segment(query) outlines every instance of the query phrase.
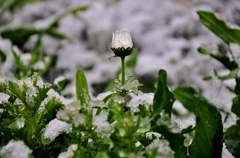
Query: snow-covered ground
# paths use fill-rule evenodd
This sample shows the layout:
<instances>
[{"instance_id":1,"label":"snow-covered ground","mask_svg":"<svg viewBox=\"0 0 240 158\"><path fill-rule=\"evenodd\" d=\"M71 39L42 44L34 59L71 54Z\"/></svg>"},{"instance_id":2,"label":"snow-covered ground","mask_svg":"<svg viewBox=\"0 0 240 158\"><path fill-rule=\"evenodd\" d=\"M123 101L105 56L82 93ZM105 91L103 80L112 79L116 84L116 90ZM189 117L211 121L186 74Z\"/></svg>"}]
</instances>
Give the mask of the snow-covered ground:
<instances>
[{"instance_id":1,"label":"snow-covered ground","mask_svg":"<svg viewBox=\"0 0 240 158\"><path fill-rule=\"evenodd\" d=\"M78 6L88 6L87 10L83 12L79 12L76 16L70 15L65 17L60 23L58 30L74 40L72 42L54 39L50 37L44 37L43 43L46 54L53 54L58 57L55 66L51 71L50 83L61 74L73 82L65 89L65 93L75 93L74 84L75 71L79 68L85 68L85 72L89 83L91 92L96 94L96 90L90 85L106 82L112 78L120 65L120 60L115 58L108 60L114 53L110 50L112 33L124 27L130 30L134 44L134 47L139 53L136 72L138 78L145 78L151 80L150 78L156 78L159 69L165 69L168 73L169 82L172 87L183 85L189 85L195 87L220 108L230 112L231 99L235 96L227 91L220 81L214 78L212 81L203 81L202 78L213 74L214 69L218 70L222 75L228 73L221 64L207 56L200 55L196 49L203 45L227 53L227 48L221 40L200 23L196 11L201 10L213 11L229 22L240 25L240 0L137 0L50 0L42 2L33 3L26 6L15 14L9 26L14 27L29 24L39 28L45 27L59 14L68 9ZM2 74L12 77L9 71L13 63L13 58L11 54L11 44L8 40L0 39L0 49L8 53L7 61L0 68ZM12 17L11 13L6 12L0 21L6 21ZM26 50L32 47L31 41L25 45ZM231 86L235 85L235 81L229 81L227 84ZM229 124L233 124L231 120ZM236 119L233 116L232 120Z\"/></svg>"},{"instance_id":2,"label":"snow-covered ground","mask_svg":"<svg viewBox=\"0 0 240 158\"><path fill-rule=\"evenodd\" d=\"M70 15L61 20L58 30L72 39L72 42L62 40L58 40L50 37L44 37L43 41L46 54L53 54L58 57L55 67L50 70L50 82L53 82L54 78L62 75L73 81L65 90L65 92L75 93L74 85L74 79L75 73L78 68L84 68L92 93L97 94L91 85L106 82L113 77L120 64L120 60L114 58L108 62L109 57L113 56L111 49L111 37L113 32L124 27L130 30L134 44L134 48L139 51L136 73L138 78L144 78L151 81L156 77L159 69L165 69L168 73L169 83L174 87L181 85L190 85L202 91L203 94L215 101L221 102L227 99L219 99L219 94L215 95L218 90L222 88L220 82L217 86L215 81L206 82L201 79L204 77L213 74L213 68L226 74L226 72L221 64L207 56L200 55L196 49L203 45L210 46L225 53L227 49L223 42L200 23L196 11L201 10L206 10L216 12L223 18L232 23L240 25L240 1L236 0L190 0L138 0L137 2L132 0L122 0L118 1L110 0L50 0L41 2L29 4L15 14L9 26L13 27L25 25L33 25L38 28L42 28L46 26L58 15L68 9L78 6L88 6L87 10L83 12L79 12L76 16ZM0 49L8 53L7 62L1 66L1 72L5 75L10 75L9 70L14 62L11 53L11 43L6 40L0 39ZM8 11L2 16L2 21L6 21L13 16ZM25 49L30 49L32 45L31 41L25 45ZM221 104L219 106L227 111L231 110ZM234 81L228 83L234 87ZM227 97L232 97L230 93Z\"/></svg>"}]
</instances>

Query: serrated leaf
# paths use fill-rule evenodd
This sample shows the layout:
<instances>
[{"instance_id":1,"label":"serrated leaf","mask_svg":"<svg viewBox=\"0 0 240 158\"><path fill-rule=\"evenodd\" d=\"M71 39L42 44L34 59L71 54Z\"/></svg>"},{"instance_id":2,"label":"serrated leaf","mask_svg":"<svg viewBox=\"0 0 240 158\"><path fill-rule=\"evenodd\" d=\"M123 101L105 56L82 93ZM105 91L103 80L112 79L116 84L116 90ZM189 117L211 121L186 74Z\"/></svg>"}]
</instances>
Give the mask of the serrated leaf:
<instances>
[{"instance_id":1,"label":"serrated leaf","mask_svg":"<svg viewBox=\"0 0 240 158\"><path fill-rule=\"evenodd\" d=\"M234 69L238 68L238 64L234 61L230 61L230 59L226 56L222 54L219 52L218 52L214 54L203 48L198 48L198 52L201 52L199 53L209 55L214 58L220 62L227 68L230 70L234 70Z\"/></svg>"},{"instance_id":2,"label":"serrated leaf","mask_svg":"<svg viewBox=\"0 0 240 158\"><path fill-rule=\"evenodd\" d=\"M214 13L206 11L199 11L197 12L200 18L200 21L208 28L219 37L226 43L229 45L231 43L235 43L240 45L240 40L239 42L240 36L240 30L233 28L229 27L226 22L221 19L217 18L215 14L214 16Z\"/></svg>"},{"instance_id":3,"label":"serrated leaf","mask_svg":"<svg viewBox=\"0 0 240 158\"><path fill-rule=\"evenodd\" d=\"M81 104L88 104L88 103L90 99L90 95L88 89L88 85L87 80L83 71L84 70L79 69L78 71L77 69L76 78L76 95L78 100L80 100Z\"/></svg>"},{"instance_id":4,"label":"serrated leaf","mask_svg":"<svg viewBox=\"0 0 240 158\"><path fill-rule=\"evenodd\" d=\"M240 117L240 97L238 96L237 96L233 99L233 103L232 106L231 111L239 117Z\"/></svg>"},{"instance_id":5,"label":"serrated leaf","mask_svg":"<svg viewBox=\"0 0 240 158\"><path fill-rule=\"evenodd\" d=\"M174 96L167 83L167 72L164 70L159 70L157 82L157 87L154 95L153 104L153 109L152 118L154 118L159 115L162 110L165 110L165 114L166 112L170 117L171 115L172 106L175 100Z\"/></svg>"},{"instance_id":6,"label":"serrated leaf","mask_svg":"<svg viewBox=\"0 0 240 158\"><path fill-rule=\"evenodd\" d=\"M194 100L194 95L199 95L199 91L198 93L194 88L190 87L178 87L174 90L174 94L177 100L181 102L185 108L192 112L196 111L195 110Z\"/></svg>"},{"instance_id":7,"label":"serrated leaf","mask_svg":"<svg viewBox=\"0 0 240 158\"><path fill-rule=\"evenodd\" d=\"M130 92L132 91L133 93L137 95L138 93L138 87L142 85L142 84L137 81L139 80L135 80L131 81L127 81L122 87L123 90Z\"/></svg>"},{"instance_id":8,"label":"serrated leaf","mask_svg":"<svg viewBox=\"0 0 240 158\"><path fill-rule=\"evenodd\" d=\"M234 125L227 129L224 139L225 137L224 141L225 140L226 147L231 154L232 152L232 155L236 157L240 157L240 126L238 125Z\"/></svg>"},{"instance_id":9,"label":"serrated leaf","mask_svg":"<svg viewBox=\"0 0 240 158\"><path fill-rule=\"evenodd\" d=\"M22 101L26 99L25 98L21 89L18 84L14 82L9 80L8 83L8 88L11 93Z\"/></svg>"},{"instance_id":10,"label":"serrated leaf","mask_svg":"<svg viewBox=\"0 0 240 158\"><path fill-rule=\"evenodd\" d=\"M222 153L222 148L223 128L222 123L221 116L220 112L213 106L209 103L202 97L201 98L200 96L196 98L195 103L195 112L196 118L195 137L192 143L189 148L189 153L191 158L195 158L210 157L214 158L221 157Z\"/></svg>"},{"instance_id":11,"label":"serrated leaf","mask_svg":"<svg viewBox=\"0 0 240 158\"><path fill-rule=\"evenodd\" d=\"M23 128L25 124L25 120L24 117L20 117L18 118L8 126L8 128L17 130Z\"/></svg>"}]
</instances>

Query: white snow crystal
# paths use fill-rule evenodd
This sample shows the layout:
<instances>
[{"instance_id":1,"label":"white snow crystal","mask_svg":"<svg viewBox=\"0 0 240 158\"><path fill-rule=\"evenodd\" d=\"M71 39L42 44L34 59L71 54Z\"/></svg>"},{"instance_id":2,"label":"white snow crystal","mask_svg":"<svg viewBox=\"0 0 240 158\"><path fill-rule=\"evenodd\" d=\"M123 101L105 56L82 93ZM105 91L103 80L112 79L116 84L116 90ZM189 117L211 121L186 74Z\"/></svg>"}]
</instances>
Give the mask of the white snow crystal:
<instances>
[{"instance_id":1,"label":"white snow crystal","mask_svg":"<svg viewBox=\"0 0 240 158\"><path fill-rule=\"evenodd\" d=\"M19 141L11 140L10 140L7 145L2 147L0 150L0 157L7 158L28 158L30 153L32 152L22 141L18 140Z\"/></svg>"},{"instance_id":2,"label":"white snow crystal","mask_svg":"<svg viewBox=\"0 0 240 158\"><path fill-rule=\"evenodd\" d=\"M158 148L158 151L157 158L169 158L173 157L174 153L169 146L169 142L167 140L163 140L155 139L151 144L146 147L146 152L149 153L152 149L157 148Z\"/></svg>"},{"instance_id":3,"label":"white snow crystal","mask_svg":"<svg viewBox=\"0 0 240 158\"><path fill-rule=\"evenodd\" d=\"M140 92L138 95L134 95L127 105L129 107L130 107L133 112L138 112L139 110L138 108L140 104L145 105L147 109L151 104L152 106L153 102L154 94L152 93L145 93L145 94Z\"/></svg>"},{"instance_id":4,"label":"white snow crystal","mask_svg":"<svg viewBox=\"0 0 240 158\"><path fill-rule=\"evenodd\" d=\"M0 104L2 104L2 102L7 102L10 97L10 96L4 93L1 93L0 91Z\"/></svg>"},{"instance_id":5,"label":"white snow crystal","mask_svg":"<svg viewBox=\"0 0 240 158\"><path fill-rule=\"evenodd\" d=\"M56 85L60 82L66 79L64 76L61 76L57 77L54 81L55 86Z\"/></svg>"},{"instance_id":6,"label":"white snow crystal","mask_svg":"<svg viewBox=\"0 0 240 158\"><path fill-rule=\"evenodd\" d=\"M107 135L112 133L113 129L113 128L109 123L108 121L107 123L107 115L106 113L102 113L94 117L93 121L93 125L97 126L96 132L101 133L106 133Z\"/></svg>"},{"instance_id":7,"label":"white snow crystal","mask_svg":"<svg viewBox=\"0 0 240 158\"><path fill-rule=\"evenodd\" d=\"M78 113L80 109L80 101L74 101L66 105L66 108L63 110L58 111L57 116L59 118L67 120L72 117L76 115L77 113L78 115ZM77 120L78 116L76 116L76 117L77 121L78 119Z\"/></svg>"},{"instance_id":8,"label":"white snow crystal","mask_svg":"<svg viewBox=\"0 0 240 158\"><path fill-rule=\"evenodd\" d=\"M59 120L55 118L54 120L50 121L48 125L47 126L44 136L46 138L50 139L52 141L62 132L70 132L72 129L71 125L65 122Z\"/></svg>"},{"instance_id":9,"label":"white snow crystal","mask_svg":"<svg viewBox=\"0 0 240 158\"><path fill-rule=\"evenodd\" d=\"M153 135L157 137L158 138L162 137L161 136L161 134L154 132L147 132L146 134L146 138L151 139L152 139L152 137Z\"/></svg>"},{"instance_id":10,"label":"white snow crystal","mask_svg":"<svg viewBox=\"0 0 240 158\"><path fill-rule=\"evenodd\" d=\"M75 151L78 147L78 145L77 144L73 144L69 146L67 151L65 152L59 153L61 154L57 157L60 158L70 158L74 155L73 151Z\"/></svg>"}]
</instances>

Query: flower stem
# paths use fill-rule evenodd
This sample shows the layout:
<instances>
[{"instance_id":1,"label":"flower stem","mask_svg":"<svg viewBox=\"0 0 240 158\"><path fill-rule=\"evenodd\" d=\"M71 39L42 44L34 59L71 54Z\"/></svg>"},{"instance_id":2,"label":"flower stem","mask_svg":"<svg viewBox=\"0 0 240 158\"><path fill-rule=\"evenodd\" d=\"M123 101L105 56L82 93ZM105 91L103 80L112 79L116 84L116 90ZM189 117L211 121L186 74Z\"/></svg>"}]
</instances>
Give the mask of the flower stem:
<instances>
[{"instance_id":1,"label":"flower stem","mask_svg":"<svg viewBox=\"0 0 240 158\"><path fill-rule=\"evenodd\" d=\"M126 84L125 83L125 61L124 63L125 57L121 57L122 71L122 85Z\"/></svg>"}]
</instances>

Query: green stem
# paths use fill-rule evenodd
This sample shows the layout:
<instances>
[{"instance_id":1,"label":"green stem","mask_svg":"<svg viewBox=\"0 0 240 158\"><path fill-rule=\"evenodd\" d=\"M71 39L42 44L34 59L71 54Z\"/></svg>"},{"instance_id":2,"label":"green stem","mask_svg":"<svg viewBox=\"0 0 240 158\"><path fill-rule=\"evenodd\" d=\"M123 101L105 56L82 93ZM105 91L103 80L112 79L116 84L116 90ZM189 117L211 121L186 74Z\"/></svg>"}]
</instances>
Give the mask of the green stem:
<instances>
[{"instance_id":1,"label":"green stem","mask_svg":"<svg viewBox=\"0 0 240 158\"><path fill-rule=\"evenodd\" d=\"M125 83L125 62L124 64L125 57L121 57L122 71L122 85L126 84Z\"/></svg>"}]
</instances>

